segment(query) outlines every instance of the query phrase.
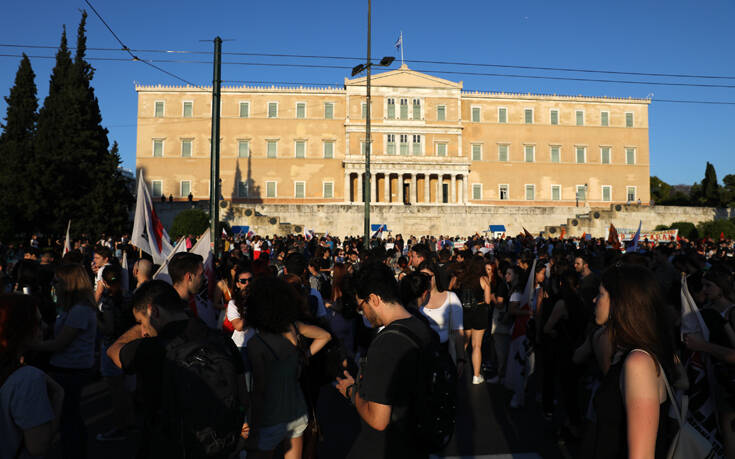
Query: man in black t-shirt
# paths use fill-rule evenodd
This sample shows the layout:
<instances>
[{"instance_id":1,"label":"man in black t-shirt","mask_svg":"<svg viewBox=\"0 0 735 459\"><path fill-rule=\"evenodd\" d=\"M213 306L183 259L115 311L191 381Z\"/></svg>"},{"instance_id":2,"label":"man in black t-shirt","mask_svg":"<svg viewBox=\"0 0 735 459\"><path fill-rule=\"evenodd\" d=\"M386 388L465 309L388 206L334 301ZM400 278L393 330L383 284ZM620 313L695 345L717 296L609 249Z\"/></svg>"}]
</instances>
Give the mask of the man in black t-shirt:
<instances>
[{"instance_id":1,"label":"man in black t-shirt","mask_svg":"<svg viewBox=\"0 0 735 459\"><path fill-rule=\"evenodd\" d=\"M350 451L348 458L417 458L426 456L419 452L422 446L417 444L415 428L416 421L417 388L423 382L419 382L421 352L428 347L431 341L431 329L424 323L412 315L400 304L397 283L390 269L383 264L369 263L355 275L356 295L359 309L374 327L385 327L372 341L356 381L345 371L345 379L337 378L337 389L354 404L361 419L361 431ZM405 333L404 326L422 343L422 349L417 349Z\"/></svg>"}]
</instances>

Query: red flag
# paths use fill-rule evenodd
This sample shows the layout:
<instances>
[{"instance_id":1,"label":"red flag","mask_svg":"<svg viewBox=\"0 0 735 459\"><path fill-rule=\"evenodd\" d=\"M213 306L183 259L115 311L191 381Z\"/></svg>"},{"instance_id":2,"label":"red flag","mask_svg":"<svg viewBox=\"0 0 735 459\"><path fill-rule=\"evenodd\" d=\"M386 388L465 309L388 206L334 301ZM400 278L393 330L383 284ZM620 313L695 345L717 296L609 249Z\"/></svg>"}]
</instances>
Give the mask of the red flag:
<instances>
[{"instance_id":1,"label":"red flag","mask_svg":"<svg viewBox=\"0 0 735 459\"><path fill-rule=\"evenodd\" d=\"M581 237L582 241L583 240L586 238L586 232L583 232L582 236Z\"/></svg>"},{"instance_id":2,"label":"red flag","mask_svg":"<svg viewBox=\"0 0 735 459\"><path fill-rule=\"evenodd\" d=\"M621 246L618 234L616 229L612 223L611 223L609 231L608 241L607 241L614 249L619 250L620 250Z\"/></svg>"},{"instance_id":3,"label":"red flag","mask_svg":"<svg viewBox=\"0 0 735 459\"><path fill-rule=\"evenodd\" d=\"M723 241L725 239L724 232L721 232L720 237L720 241Z\"/></svg>"},{"instance_id":4,"label":"red flag","mask_svg":"<svg viewBox=\"0 0 735 459\"><path fill-rule=\"evenodd\" d=\"M566 230L566 228L565 227L561 227L561 230L560 239L564 239L565 234Z\"/></svg>"}]
</instances>

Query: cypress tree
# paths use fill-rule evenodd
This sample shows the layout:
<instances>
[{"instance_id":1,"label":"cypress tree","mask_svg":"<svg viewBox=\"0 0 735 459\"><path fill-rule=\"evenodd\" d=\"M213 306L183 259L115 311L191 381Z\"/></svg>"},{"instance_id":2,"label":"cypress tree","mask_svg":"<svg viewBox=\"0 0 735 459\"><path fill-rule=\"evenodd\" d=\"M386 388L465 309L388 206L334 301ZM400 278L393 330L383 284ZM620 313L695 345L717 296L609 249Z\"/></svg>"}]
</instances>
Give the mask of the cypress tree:
<instances>
[{"instance_id":1,"label":"cypress tree","mask_svg":"<svg viewBox=\"0 0 735 459\"><path fill-rule=\"evenodd\" d=\"M26 175L29 161L33 156L33 141L36 130L38 103L35 76L29 59L24 53L17 71L14 84L5 100L7 104L7 113L0 138L0 188L4 193L4 197L0 202L0 238L6 239L30 233L28 206L31 199L30 190L31 184Z\"/></svg>"},{"instance_id":2,"label":"cypress tree","mask_svg":"<svg viewBox=\"0 0 735 459\"><path fill-rule=\"evenodd\" d=\"M707 162L706 165L705 176L702 182L702 195L705 205L710 206L720 206L720 192L715 169L711 163Z\"/></svg>"}]
</instances>

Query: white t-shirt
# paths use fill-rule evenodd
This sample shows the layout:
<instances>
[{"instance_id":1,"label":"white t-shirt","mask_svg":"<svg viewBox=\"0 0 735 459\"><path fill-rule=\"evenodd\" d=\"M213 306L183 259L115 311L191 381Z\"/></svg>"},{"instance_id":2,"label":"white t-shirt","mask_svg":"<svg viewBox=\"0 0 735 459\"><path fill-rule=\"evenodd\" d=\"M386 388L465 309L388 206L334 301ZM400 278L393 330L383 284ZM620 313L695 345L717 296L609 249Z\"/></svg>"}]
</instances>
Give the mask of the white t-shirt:
<instances>
[{"instance_id":1,"label":"white t-shirt","mask_svg":"<svg viewBox=\"0 0 735 459\"><path fill-rule=\"evenodd\" d=\"M42 371L32 366L23 366L15 371L5 382L0 389L0 458L14 458L23 438L23 431L42 425L53 420L54 414L48 395L46 377ZM27 453L24 454L19 457L27 457Z\"/></svg>"},{"instance_id":2,"label":"white t-shirt","mask_svg":"<svg viewBox=\"0 0 735 459\"><path fill-rule=\"evenodd\" d=\"M250 338L256 333L251 327L246 327L241 331L235 330L232 335L232 339L236 346L239 348L245 347ZM234 300L230 300L228 304L226 313L227 319L231 322L236 319L241 319L240 314Z\"/></svg>"},{"instance_id":3,"label":"white t-shirt","mask_svg":"<svg viewBox=\"0 0 735 459\"><path fill-rule=\"evenodd\" d=\"M449 338L449 334L450 330L463 330L463 312L461 303L455 292L448 292L445 301L439 308L431 308L421 307L422 314L428 318L431 328L438 333L441 344L447 342Z\"/></svg>"}]
</instances>

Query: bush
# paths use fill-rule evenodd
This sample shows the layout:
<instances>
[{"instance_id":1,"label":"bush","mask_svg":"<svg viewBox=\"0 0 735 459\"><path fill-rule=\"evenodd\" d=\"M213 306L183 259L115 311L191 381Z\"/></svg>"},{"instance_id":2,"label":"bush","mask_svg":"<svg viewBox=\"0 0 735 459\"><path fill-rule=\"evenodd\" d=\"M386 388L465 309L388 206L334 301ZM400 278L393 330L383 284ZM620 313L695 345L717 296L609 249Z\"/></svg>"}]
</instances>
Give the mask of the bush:
<instances>
[{"instance_id":1,"label":"bush","mask_svg":"<svg viewBox=\"0 0 735 459\"><path fill-rule=\"evenodd\" d=\"M189 210L184 210L177 214L172 224L169 235L173 241L177 240L181 237L191 234L197 236L201 235L209 226L209 218L208 214L198 209L187 209Z\"/></svg>"},{"instance_id":2,"label":"bush","mask_svg":"<svg viewBox=\"0 0 735 459\"><path fill-rule=\"evenodd\" d=\"M661 225L657 225L654 229L655 231L668 230L669 228L669 226L659 224Z\"/></svg>"},{"instance_id":3,"label":"bush","mask_svg":"<svg viewBox=\"0 0 735 459\"><path fill-rule=\"evenodd\" d=\"M728 220L714 220L716 221L704 222L698 225L698 230L701 237L709 237L718 241L722 232L726 238L735 238L735 224Z\"/></svg>"},{"instance_id":4,"label":"bush","mask_svg":"<svg viewBox=\"0 0 735 459\"><path fill-rule=\"evenodd\" d=\"M699 233L697 229L693 223L687 222L675 222L668 228L673 229L678 229L678 235L687 239L692 240L699 238Z\"/></svg>"}]
</instances>

